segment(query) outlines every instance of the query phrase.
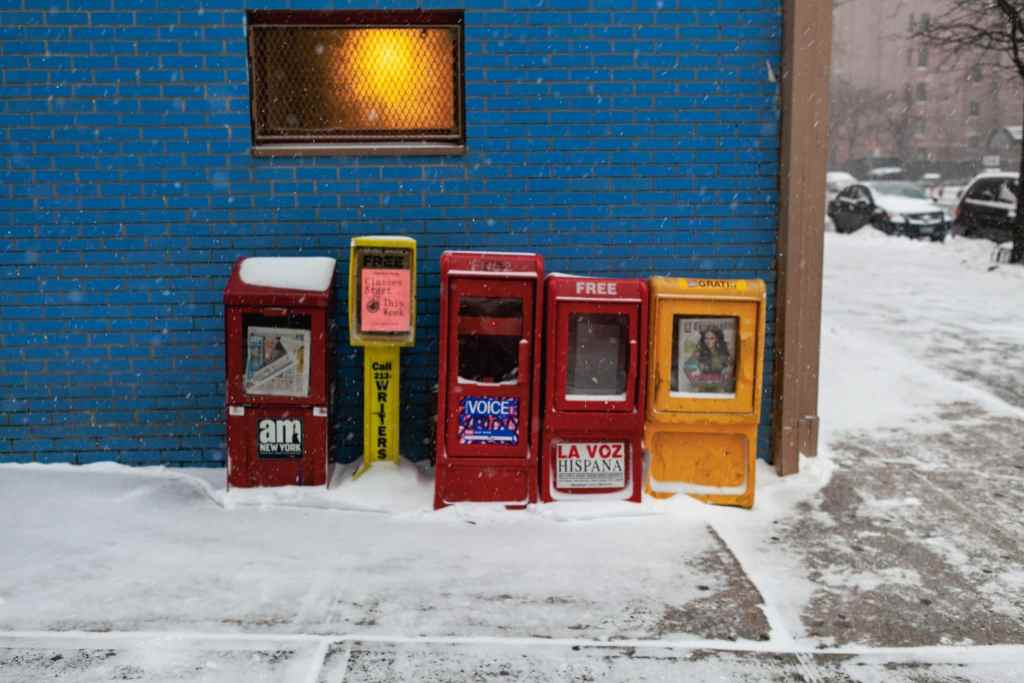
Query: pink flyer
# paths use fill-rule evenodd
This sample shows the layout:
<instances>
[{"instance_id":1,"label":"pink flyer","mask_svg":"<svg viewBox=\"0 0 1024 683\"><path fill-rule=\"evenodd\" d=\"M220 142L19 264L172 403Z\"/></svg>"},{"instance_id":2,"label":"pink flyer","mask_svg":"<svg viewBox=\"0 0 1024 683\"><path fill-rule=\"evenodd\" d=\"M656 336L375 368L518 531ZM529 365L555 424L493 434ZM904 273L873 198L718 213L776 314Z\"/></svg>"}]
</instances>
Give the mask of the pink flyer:
<instances>
[{"instance_id":1,"label":"pink flyer","mask_svg":"<svg viewBox=\"0 0 1024 683\"><path fill-rule=\"evenodd\" d=\"M407 332L410 328L410 271L405 269L365 269L361 270L361 296L360 327L362 332Z\"/></svg>"}]
</instances>

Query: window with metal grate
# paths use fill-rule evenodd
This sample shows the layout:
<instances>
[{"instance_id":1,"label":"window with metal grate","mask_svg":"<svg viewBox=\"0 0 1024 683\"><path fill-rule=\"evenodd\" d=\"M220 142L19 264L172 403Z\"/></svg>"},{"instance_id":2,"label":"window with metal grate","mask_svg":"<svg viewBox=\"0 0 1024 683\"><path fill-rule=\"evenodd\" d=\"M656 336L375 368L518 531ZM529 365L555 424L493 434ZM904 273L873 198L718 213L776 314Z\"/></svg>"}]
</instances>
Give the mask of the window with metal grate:
<instances>
[{"instance_id":1,"label":"window with metal grate","mask_svg":"<svg viewBox=\"0 0 1024 683\"><path fill-rule=\"evenodd\" d=\"M253 152L257 155L359 153L462 153L465 143L463 12L451 10L419 11L251 11L247 12Z\"/></svg>"}]
</instances>

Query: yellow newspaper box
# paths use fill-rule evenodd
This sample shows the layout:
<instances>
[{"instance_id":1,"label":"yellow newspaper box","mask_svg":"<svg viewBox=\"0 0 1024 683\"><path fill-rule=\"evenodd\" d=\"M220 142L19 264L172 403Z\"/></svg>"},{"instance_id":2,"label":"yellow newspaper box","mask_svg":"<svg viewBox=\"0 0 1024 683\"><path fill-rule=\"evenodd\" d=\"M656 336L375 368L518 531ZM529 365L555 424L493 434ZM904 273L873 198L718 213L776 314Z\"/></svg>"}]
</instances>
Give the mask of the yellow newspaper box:
<instances>
[{"instance_id":1,"label":"yellow newspaper box","mask_svg":"<svg viewBox=\"0 0 1024 683\"><path fill-rule=\"evenodd\" d=\"M357 475L362 473L375 461L398 461L400 380L399 375L400 348L412 346L415 341L416 291L416 242L412 238L400 236L360 236L352 239L350 245L348 300L348 320L351 345L364 347L364 441L363 464Z\"/></svg>"},{"instance_id":2,"label":"yellow newspaper box","mask_svg":"<svg viewBox=\"0 0 1024 683\"><path fill-rule=\"evenodd\" d=\"M352 238L350 245L350 259L348 291L348 316L350 341L353 346L387 346L404 347L413 346L415 341L416 289L416 240L402 236L361 236Z\"/></svg>"},{"instance_id":3,"label":"yellow newspaper box","mask_svg":"<svg viewBox=\"0 0 1024 683\"><path fill-rule=\"evenodd\" d=\"M763 281L655 277L651 279L651 342L645 439L650 458L645 484L647 494L662 499L682 492L711 503L751 508L754 501L755 467L764 360L765 326L765 286Z\"/></svg>"}]
</instances>

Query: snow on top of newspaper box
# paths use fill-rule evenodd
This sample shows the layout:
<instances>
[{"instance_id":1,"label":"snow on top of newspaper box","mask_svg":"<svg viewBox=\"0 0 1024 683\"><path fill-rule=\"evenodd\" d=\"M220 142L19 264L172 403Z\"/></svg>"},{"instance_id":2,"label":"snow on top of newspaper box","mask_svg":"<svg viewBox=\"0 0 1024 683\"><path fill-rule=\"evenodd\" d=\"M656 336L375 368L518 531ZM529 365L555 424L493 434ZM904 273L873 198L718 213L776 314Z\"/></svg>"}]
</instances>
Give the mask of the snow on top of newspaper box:
<instances>
[{"instance_id":1,"label":"snow on top of newspaper box","mask_svg":"<svg viewBox=\"0 0 1024 683\"><path fill-rule=\"evenodd\" d=\"M329 287L335 268L336 259L328 257L249 257L241 263L240 276L243 282L249 285L284 289L314 291L325 291Z\"/></svg>"}]
</instances>

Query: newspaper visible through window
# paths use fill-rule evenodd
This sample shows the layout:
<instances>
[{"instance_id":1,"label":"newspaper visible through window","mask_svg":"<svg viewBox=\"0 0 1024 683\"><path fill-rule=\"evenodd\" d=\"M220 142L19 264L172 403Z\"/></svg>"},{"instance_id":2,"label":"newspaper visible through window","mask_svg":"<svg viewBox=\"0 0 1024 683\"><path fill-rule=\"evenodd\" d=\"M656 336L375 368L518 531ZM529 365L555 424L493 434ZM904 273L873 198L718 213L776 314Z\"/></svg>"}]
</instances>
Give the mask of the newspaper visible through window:
<instances>
[{"instance_id":1,"label":"newspaper visible through window","mask_svg":"<svg viewBox=\"0 0 1024 683\"><path fill-rule=\"evenodd\" d=\"M244 388L247 394L302 397L309 395L310 331L306 330L275 327L249 326L247 332L247 352L244 383Z\"/></svg>"}]
</instances>

